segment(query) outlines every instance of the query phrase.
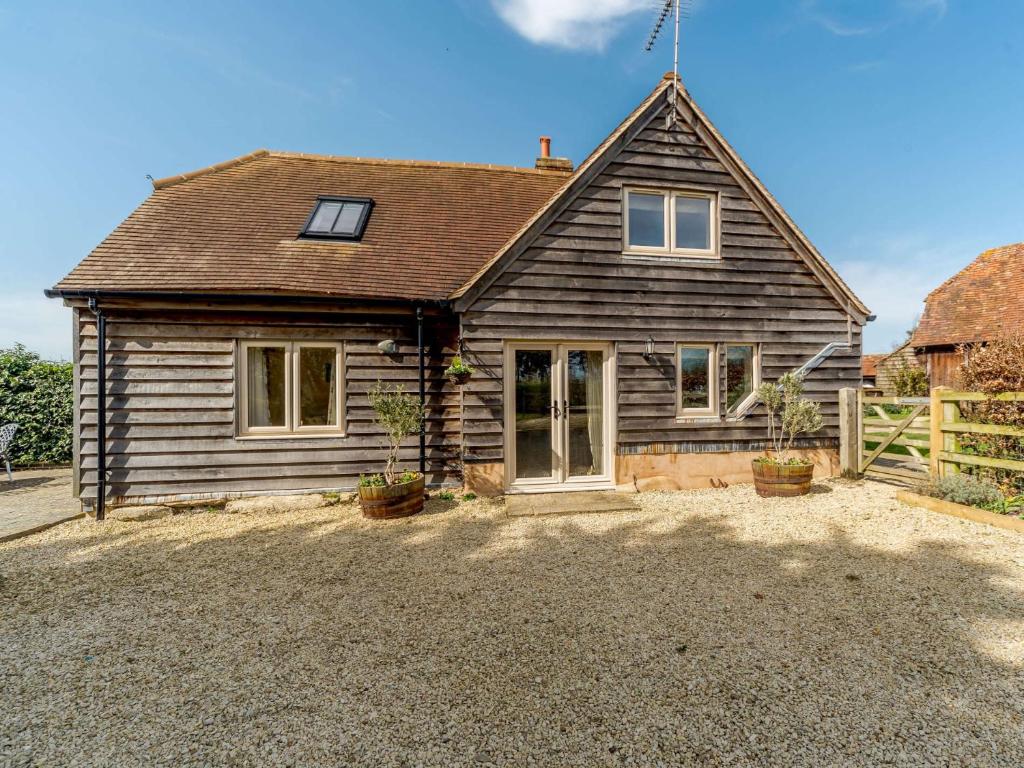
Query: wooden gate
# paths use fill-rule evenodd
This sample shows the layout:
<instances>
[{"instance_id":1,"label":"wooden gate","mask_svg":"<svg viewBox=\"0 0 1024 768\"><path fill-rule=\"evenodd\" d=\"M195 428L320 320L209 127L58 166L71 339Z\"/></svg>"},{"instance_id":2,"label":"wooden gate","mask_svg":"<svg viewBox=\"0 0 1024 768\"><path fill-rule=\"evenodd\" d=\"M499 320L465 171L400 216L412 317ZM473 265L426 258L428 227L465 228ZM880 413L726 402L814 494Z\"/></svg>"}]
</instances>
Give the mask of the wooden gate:
<instances>
[{"instance_id":1,"label":"wooden gate","mask_svg":"<svg viewBox=\"0 0 1024 768\"><path fill-rule=\"evenodd\" d=\"M843 390L848 393L843 414L843 431L847 435L848 449L846 464L858 474L907 485L915 485L929 478L930 444L930 399L869 396L858 390Z\"/></svg>"}]
</instances>

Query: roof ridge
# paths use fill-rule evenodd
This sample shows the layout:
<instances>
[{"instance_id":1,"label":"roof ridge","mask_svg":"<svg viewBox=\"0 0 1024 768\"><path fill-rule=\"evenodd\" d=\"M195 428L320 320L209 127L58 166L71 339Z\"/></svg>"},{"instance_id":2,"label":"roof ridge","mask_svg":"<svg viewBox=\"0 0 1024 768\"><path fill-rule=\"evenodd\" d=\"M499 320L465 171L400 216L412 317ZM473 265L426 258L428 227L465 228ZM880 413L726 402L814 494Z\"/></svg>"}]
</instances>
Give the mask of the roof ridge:
<instances>
[{"instance_id":1,"label":"roof ridge","mask_svg":"<svg viewBox=\"0 0 1024 768\"><path fill-rule=\"evenodd\" d=\"M271 150L268 156L294 159L369 164L392 165L433 168L491 170L517 172L533 175L545 175L568 176L570 172L556 169L540 169L528 167L487 163L475 163L456 161L443 161L350 156Z\"/></svg>"},{"instance_id":2,"label":"roof ridge","mask_svg":"<svg viewBox=\"0 0 1024 768\"><path fill-rule=\"evenodd\" d=\"M484 170L521 173L528 175L535 175L568 177L571 172L555 169L540 169L518 166L450 161L415 160L334 155L274 150L262 148L247 154L188 172L152 180L154 190L165 188L247 163L258 158L269 157L377 165L430 168Z\"/></svg>"},{"instance_id":3,"label":"roof ridge","mask_svg":"<svg viewBox=\"0 0 1024 768\"><path fill-rule=\"evenodd\" d=\"M152 180L154 190L168 187L203 176L233 167L270 154L269 150L260 148L250 153L198 169L193 171Z\"/></svg>"},{"instance_id":4,"label":"roof ridge","mask_svg":"<svg viewBox=\"0 0 1024 768\"><path fill-rule=\"evenodd\" d=\"M990 254L1011 248L1024 247L1024 241L1011 243L986 249L980 252L975 256L963 267L954 273L928 293L925 298L925 304L930 297L946 287L950 284L966 271Z\"/></svg>"}]
</instances>

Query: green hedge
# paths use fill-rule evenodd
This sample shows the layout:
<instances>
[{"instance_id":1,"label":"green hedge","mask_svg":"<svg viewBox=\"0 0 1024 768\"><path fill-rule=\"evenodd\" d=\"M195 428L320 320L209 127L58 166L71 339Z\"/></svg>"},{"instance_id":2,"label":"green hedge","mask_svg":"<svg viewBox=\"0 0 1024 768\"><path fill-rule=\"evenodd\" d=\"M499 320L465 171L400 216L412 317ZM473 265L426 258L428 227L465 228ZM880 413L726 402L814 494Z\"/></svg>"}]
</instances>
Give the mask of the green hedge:
<instances>
[{"instance_id":1,"label":"green hedge","mask_svg":"<svg viewBox=\"0 0 1024 768\"><path fill-rule=\"evenodd\" d=\"M14 464L21 465L48 463L68 463L72 461L73 419L73 367L71 363L56 363L41 360L38 354L28 351L23 345L17 344L13 348L0 350L0 424L19 423L9 454Z\"/></svg>"}]
</instances>

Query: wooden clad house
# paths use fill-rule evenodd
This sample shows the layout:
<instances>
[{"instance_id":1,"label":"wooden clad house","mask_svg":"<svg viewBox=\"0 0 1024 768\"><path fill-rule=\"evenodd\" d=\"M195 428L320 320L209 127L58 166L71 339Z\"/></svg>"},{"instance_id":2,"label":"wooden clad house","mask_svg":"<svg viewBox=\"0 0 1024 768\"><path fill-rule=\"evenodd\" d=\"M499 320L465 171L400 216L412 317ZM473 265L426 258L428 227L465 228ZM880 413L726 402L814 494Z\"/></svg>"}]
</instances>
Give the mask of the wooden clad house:
<instances>
[{"instance_id":1,"label":"wooden clad house","mask_svg":"<svg viewBox=\"0 0 1024 768\"><path fill-rule=\"evenodd\" d=\"M838 389L861 381L861 330L869 311L836 274L670 74L577 169L543 151L535 168L371 160L259 152L203 170L155 182L153 194L49 294L73 307L76 396L76 483L83 502L91 505L99 492L115 501L353 487L360 473L380 470L384 440L368 406L367 391L376 381L397 382L423 398L429 410L423 437L402 454L409 467L422 466L432 484L461 483L485 493L640 486L696 487L716 477L733 481L749 478L749 459L764 449L766 421L752 394L757 383L796 369L806 373L808 395L822 402L826 427L800 444L825 474L836 469ZM477 370L468 384L455 387L442 374L456 350ZM106 423L106 441L99 443L98 419Z\"/></svg>"},{"instance_id":2,"label":"wooden clad house","mask_svg":"<svg viewBox=\"0 0 1024 768\"><path fill-rule=\"evenodd\" d=\"M925 309L911 342L918 359L926 368L931 386L954 386L957 370L963 361L966 345L986 343L1005 336L1024 333L1024 243L1016 243L984 251L973 262L932 291L925 299Z\"/></svg>"}]
</instances>

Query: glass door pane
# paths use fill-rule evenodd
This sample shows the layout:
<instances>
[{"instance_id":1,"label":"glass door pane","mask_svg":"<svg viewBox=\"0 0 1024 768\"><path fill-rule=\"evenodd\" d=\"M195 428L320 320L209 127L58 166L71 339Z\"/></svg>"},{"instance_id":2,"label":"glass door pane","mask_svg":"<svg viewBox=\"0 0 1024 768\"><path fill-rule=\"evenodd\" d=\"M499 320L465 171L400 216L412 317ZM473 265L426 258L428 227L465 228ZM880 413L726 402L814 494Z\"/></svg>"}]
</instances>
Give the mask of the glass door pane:
<instances>
[{"instance_id":1,"label":"glass door pane","mask_svg":"<svg viewBox=\"0 0 1024 768\"><path fill-rule=\"evenodd\" d=\"M553 416L553 350L515 350L514 355L515 409L515 479L542 478L551 478L555 466Z\"/></svg>"},{"instance_id":2,"label":"glass door pane","mask_svg":"<svg viewBox=\"0 0 1024 768\"><path fill-rule=\"evenodd\" d=\"M581 350L567 349L567 368L568 434L568 476L600 476L604 474L604 384L603 369L605 353L600 350Z\"/></svg>"}]
</instances>

